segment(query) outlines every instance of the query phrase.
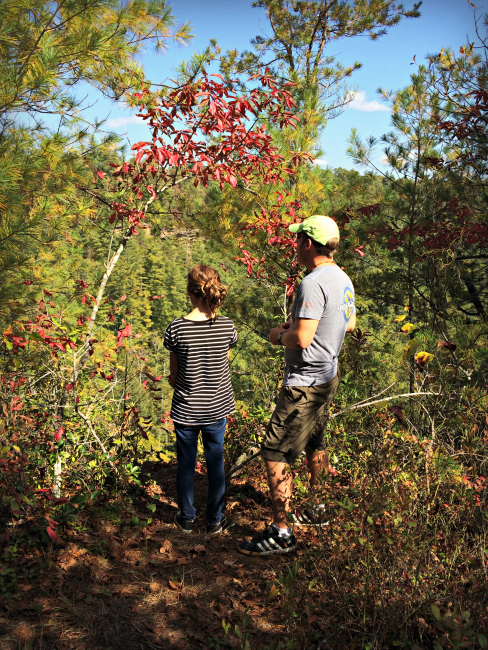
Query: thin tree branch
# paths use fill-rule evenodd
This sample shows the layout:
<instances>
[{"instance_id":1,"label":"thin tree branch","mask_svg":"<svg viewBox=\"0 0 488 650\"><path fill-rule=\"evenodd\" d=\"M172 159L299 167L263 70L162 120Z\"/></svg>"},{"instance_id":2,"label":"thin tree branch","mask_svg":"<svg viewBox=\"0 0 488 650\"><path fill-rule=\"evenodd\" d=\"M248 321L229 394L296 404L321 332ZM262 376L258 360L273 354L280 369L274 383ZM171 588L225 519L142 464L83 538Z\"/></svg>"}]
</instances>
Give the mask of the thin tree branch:
<instances>
[{"instance_id":1,"label":"thin tree branch","mask_svg":"<svg viewBox=\"0 0 488 650\"><path fill-rule=\"evenodd\" d=\"M421 395L439 395L438 393L430 392L420 392L416 393L411 393L396 395L379 399L365 403L357 403L338 412L331 415L328 419L332 419L342 415L347 412L396 399L415 397ZM261 448L253 446L247 449L244 453L240 455L236 462L229 470L224 477L228 479L239 471L252 460L261 454Z\"/></svg>"}]
</instances>

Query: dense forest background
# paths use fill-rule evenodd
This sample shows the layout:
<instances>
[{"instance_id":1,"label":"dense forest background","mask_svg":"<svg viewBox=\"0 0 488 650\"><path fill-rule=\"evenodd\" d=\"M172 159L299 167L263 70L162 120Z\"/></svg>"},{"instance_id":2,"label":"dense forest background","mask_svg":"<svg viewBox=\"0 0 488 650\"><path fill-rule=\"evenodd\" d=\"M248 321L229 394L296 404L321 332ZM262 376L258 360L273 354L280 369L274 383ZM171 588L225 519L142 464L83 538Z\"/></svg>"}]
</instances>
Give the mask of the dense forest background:
<instances>
[{"instance_id":1,"label":"dense forest background","mask_svg":"<svg viewBox=\"0 0 488 650\"><path fill-rule=\"evenodd\" d=\"M162 346L166 325L189 310L185 274L196 262L214 266L230 289L223 313L234 319L240 339L229 361L238 409L229 422L226 457L229 466L260 437L279 390L283 367L282 350L268 344L269 328L286 318L303 270L297 267L287 224L313 214L328 214L340 223L342 239L336 260L354 280L359 328L346 338L340 360L341 385L328 428L333 471L320 488L332 523L327 535L311 538L294 566L278 574L263 602L280 601L286 635L258 642L249 630L248 609L231 631L222 617L221 646L277 648L487 647L486 543L488 224L487 181L487 49L485 16L475 14L476 39L433 54L416 67L408 86L397 92L380 91L391 107L391 130L378 141L353 131L348 152L363 171L314 166L324 128L353 99L347 85L357 66L344 68L328 52L334 41L365 35L375 39L402 20L419 17L421 3L405 7L391 0L298 2L258 0L267 10L272 36L257 36L248 52L221 52L215 43L178 69L168 87L147 78L140 62L147 46L163 47L171 38L191 44L191 25L176 26L165 0L111 0L13 1L0 4L0 324L3 335L0 351L0 484L2 489L3 563L0 573L0 604L15 601L26 576L18 567L19 548L54 554L93 512L117 512L117 528L148 531L156 520L158 503L150 501L144 514L133 509L134 490L156 485L147 468L152 461L172 467L174 441L170 419L169 354ZM80 96L87 90L134 107L147 121L147 139L128 150L103 125L88 122ZM310 499L304 464L297 464L297 505ZM245 469L255 486L265 485L261 465L256 460ZM41 644L37 631L27 644L5 637L12 647L69 647ZM384 150L389 171L383 172L372 163L375 147ZM172 647L222 647L206 639Z\"/></svg>"}]
</instances>

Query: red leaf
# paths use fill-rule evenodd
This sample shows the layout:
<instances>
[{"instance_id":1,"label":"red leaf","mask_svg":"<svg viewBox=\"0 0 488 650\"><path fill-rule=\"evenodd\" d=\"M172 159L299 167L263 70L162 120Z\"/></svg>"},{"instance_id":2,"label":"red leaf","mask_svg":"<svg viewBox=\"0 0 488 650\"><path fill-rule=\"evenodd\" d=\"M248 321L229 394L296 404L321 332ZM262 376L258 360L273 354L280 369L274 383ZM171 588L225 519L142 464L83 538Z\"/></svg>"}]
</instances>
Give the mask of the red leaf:
<instances>
[{"instance_id":1,"label":"red leaf","mask_svg":"<svg viewBox=\"0 0 488 650\"><path fill-rule=\"evenodd\" d=\"M51 541L56 542L58 541L58 536L56 532L50 527L46 527L46 531L51 540Z\"/></svg>"},{"instance_id":2,"label":"red leaf","mask_svg":"<svg viewBox=\"0 0 488 650\"><path fill-rule=\"evenodd\" d=\"M55 441L58 442L59 442L64 432L65 431L63 427L60 427L57 432L55 436Z\"/></svg>"},{"instance_id":3,"label":"red leaf","mask_svg":"<svg viewBox=\"0 0 488 650\"><path fill-rule=\"evenodd\" d=\"M123 339L128 337L132 334L132 329L130 323L123 328L123 329L118 331L117 334L117 347L121 347Z\"/></svg>"},{"instance_id":4,"label":"red leaf","mask_svg":"<svg viewBox=\"0 0 488 650\"><path fill-rule=\"evenodd\" d=\"M74 383L69 383L66 385L66 389L68 392L72 390L74 385L72 384Z\"/></svg>"},{"instance_id":5,"label":"red leaf","mask_svg":"<svg viewBox=\"0 0 488 650\"><path fill-rule=\"evenodd\" d=\"M393 416L394 414L401 424L406 425L406 422L404 416L404 412L402 408L400 407L395 406L391 406L387 409L393 414Z\"/></svg>"}]
</instances>

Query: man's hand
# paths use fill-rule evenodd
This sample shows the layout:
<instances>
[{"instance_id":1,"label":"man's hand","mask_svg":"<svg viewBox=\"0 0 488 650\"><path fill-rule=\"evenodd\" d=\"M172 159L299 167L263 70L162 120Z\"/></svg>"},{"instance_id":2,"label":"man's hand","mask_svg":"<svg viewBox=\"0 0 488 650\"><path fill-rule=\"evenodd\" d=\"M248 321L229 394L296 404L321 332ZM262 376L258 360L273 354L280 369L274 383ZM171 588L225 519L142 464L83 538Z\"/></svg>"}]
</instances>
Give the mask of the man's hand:
<instances>
[{"instance_id":1,"label":"man's hand","mask_svg":"<svg viewBox=\"0 0 488 650\"><path fill-rule=\"evenodd\" d=\"M292 321L286 321L276 328L272 328L270 331L269 338L270 342L274 345L279 345L280 343L277 337L280 332L284 332L288 330L292 327Z\"/></svg>"},{"instance_id":2,"label":"man's hand","mask_svg":"<svg viewBox=\"0 0 488 650\"><path fill-rule=\"evenodd\" d=\"M279 345L280 343L278 340L278 336L280 332L283 332L289 329L289 323L287 328L282 325L287 325L287 323L285 323L280 326L280 327L270 329L269 338L270 342L274 345Z\"/></svg>"},{"instance_id":3,"label":"man's hand","mask_svg":"<svg viewBox=\"0 0 488 650\"><path fill-rule=\"evenodd\" d=\"M280 332L287 332L286 336L282 336L281 343L289 349L296 350L303 350L311 344L314 338L318 325L319 321L312 319L296 318L292 327L290 322L284 323L278 328L272 328L270 331L269 340L274 345L279 345L278 336Z\"/></svg>"}]
</instances>

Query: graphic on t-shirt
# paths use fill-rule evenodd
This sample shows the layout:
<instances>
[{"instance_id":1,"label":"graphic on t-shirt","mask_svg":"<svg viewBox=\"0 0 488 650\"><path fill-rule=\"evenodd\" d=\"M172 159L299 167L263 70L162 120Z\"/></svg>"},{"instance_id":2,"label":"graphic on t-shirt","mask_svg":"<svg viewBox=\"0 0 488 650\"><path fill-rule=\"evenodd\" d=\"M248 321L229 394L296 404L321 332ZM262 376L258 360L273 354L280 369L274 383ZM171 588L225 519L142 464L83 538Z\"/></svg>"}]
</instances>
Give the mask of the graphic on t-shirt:
<instances>
[{"instance_id":1,"label":"graphic on t-shirt","mask_svg":"<svg viewBox=\"0 0 488 650\"><path fill-rule=\"evenodd\" d=\"M345 320L349 321L351 317L354 312L354 296L352 291L349 287L345 287L344 293L343 304L339 307L343 312Z\"/></svg>"}]
</instances>

